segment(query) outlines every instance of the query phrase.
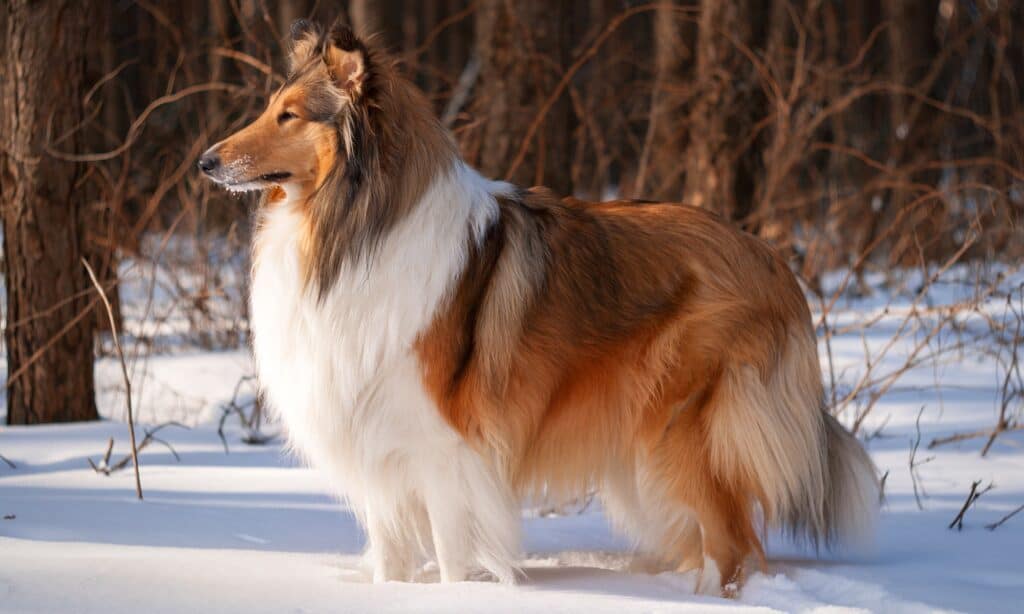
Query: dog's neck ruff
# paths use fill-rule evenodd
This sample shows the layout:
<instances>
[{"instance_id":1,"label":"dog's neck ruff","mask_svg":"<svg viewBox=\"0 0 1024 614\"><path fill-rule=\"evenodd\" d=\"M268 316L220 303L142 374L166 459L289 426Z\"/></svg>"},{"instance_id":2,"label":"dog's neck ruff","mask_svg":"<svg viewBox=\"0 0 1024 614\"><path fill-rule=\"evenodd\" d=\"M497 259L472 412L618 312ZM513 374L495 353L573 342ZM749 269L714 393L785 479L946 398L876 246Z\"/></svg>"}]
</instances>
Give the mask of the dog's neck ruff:
<instances>
[{"instance_id":1,"label":"dog's neck ruff","mask_svg":"<svg viewBox=\"0 0 1024 614\"><path fill-rule=\"evenodd\" d=\"M309 458L329 454L325 438L352 434L351 422L367 419L380 401L382 380L399 363L415 360L411 348L417 336L430 325L436 311L465 268L470 244L480 241L499 215L495 197L513 190L508 184L489 181L460 161L436 177L413 209L381 238L373 257L344 261L322 301L304 281L304 249L323 249L321 245L304 245L308 238L302 203L287 198L264 211L255 242L251 307L254 350L260 379L270 405L281 413L293 445ZM352 440L350 447L335 443L330 448L355 450L362 446Z\"/></svg>"}]
</instances>

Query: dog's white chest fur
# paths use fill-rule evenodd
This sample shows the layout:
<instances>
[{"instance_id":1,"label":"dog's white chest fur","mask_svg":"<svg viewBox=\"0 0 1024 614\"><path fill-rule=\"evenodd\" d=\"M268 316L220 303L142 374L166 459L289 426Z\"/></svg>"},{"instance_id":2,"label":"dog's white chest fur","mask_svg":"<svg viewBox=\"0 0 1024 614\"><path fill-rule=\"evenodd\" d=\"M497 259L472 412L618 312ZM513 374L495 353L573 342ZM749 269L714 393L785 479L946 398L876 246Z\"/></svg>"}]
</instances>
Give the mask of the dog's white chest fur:
<instances>
[{"instance_id":1,"label":"dog's white chest fur","mask_svg":"<svg viewBox=\"0 0 1024 614\"><path fill-rule=\"evenodd\" d=\"M374 457L384 457L407 448L410 438L420 439L437 419L424 392L412 348L418 334L430 324L437 306L462 268L466 250L468 208L446 194L446 181L441 181L426 194L423 202L384 239L376 255L355 265L346 262L337 281L322 299L304 286L298 248L302 219L294 206L286 202L269 212L258 237L259 247L252 285L252 323L255 353L261 382L272 406L279 412L293 445L315 465L339 462L373 465ZM345 484L346 491L358 485Z\"/></svg>"},{"instance_id":2,"label":"dog's white chest fur","mask_svg":"<svg viewBox=\"0 0 1024 614\"><path fill-rule=\"evenodd\" d=\"M418 335L430 324L438 307L464 267L469 236L479 237L498 212L491 191L497 188L460 164L433 184L417 207L384 238L376 255L355 266L346 263L331 290L320 300L313 290L304 289L298 244L302 220L294 205L285 203L268 212L259 233L251 293L252 328L258 372L267 400L281 418L292 446L311 464L325 473L338 494L348 498L372 535L375 524L417 525L416 519L393 517L420 513L397 501L441 496L459 500L458 492L481 480L494 481L489 468L442 419L424 387L413 345ZM439 484L435 476L449 474L452 463L459 463L464 484Z\"/></svg>"}]
</instances>

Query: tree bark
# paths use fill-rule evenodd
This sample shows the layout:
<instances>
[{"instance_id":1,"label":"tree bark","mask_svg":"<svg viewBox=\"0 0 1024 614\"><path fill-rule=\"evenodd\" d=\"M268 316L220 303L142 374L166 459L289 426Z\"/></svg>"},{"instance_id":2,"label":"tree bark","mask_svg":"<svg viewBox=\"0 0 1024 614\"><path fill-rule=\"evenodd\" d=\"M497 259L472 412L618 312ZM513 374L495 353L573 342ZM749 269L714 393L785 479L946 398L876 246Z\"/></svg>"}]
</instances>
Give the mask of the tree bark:
<instances>
[{"instance_id":1,"label":"tree bark","mask_svg":"<svg viewBox=\"0 0 1024 614\"><path fill-rule=\"evenodd\" d=\"M760 160L754 143L748 142L743 152L736 148L752 134L752 127L759 115L764 113L764 101L757 76L750 62L737 48L742 45L753 51L763 47L765 27L770 9L767 3L750 0L723 2L719 0L701 0L698 27L695 76L695 86L700 93L691 111L684 201L714 210L735 221L743 220L752 210Z\"/></svg>"},{"instance_id":2,"label":"tree bark","mask_svg":"<svg viewBox=\"0 0 1024 614\"><path fill-rule=\"evenodd\" d=\"M683 197L684 163L686 146L685 108L687 101L684 84L692 79L694 29L691 23L682 18L678 8L690 3L664 3L658 6L653 23L655 62L655 79L651 99L651 108L644 149L641 156L635 190L638 196L662 200L677 201Z\"/></svg>"},{"instance_id":3,"label":"tree bark","mask_svg":"<svg viewBox=\"0 0 1024 614\"><path fill-rule=\"evenodd\" d=\"M1 5L5 34L3 63L7 74L0 84L0 217L3 223L6 270L7 321L5 329L9 377L7 395L7 424L27 424L97 419L93 377L93 339L95 323L90 306L93 296L81 259L84 254L84 215L89 199L83 184L84 166L58 159L46 153L45 145L50 134L61 151L81 151L83 137L78 128L84 119L83 96L91 2L83 0L48 1L8 0Z\"/></svg>"},{"instance_id":4,"label":"tree bark","mask_svg":"<svg viewBox=\"0 0 1024 614\"><path fill-rule=\"evenodd\" d=\"M403 24L406 14L415 15L419 8L416 4L411 7L405 6L404 0L350 0L348 4L348 14L353 28L356 34L363 37L375 36L378 42L391 52L400 52L403 46L404 38Z\"/></svg>"},{"instance_id":5,"label":"tree bark","mask_svg":"<svg viewBox=\"0 0 1024 614\"><path fill-rule=\"evenodd\" d=\"M113 315L115 330L123 330L123 322L119 286L107 286L106 281L117 281L120 260L117 249L124 244L123 214L120 199L110 190L103 194L89 193L93 197L82 218L86 226L84 249L86 257L106 291ZM89 46L93 61L88 63L84 85L88 89L115 69L118 63L113 30L114 8L110 4L98 3L91 15ZM101 115L86 130L85 147L91 151L105 151L120 144L112 141L111 136L124 134L123 115L119 112L120 92L114 87L106 87L93 96L102 100ZM96 303L94 316L97 333L113 332L106 309L102 303Z\"/></svg>"},{"instance_id":6,"label":"tree bark","mask_svg":"<svg viewBox=\"0 0 1024 614\"><path fill-rule=\"evenodd\" d=\"M911 175L899 170L900 166L922 161L938 149L933 134L935 126L940 121L933 109L908 96L894 94L890 97L889 120L889 150L886 162L896 168L892 180L896 187L881 196L881 209L875 212L866 240L873 241L880 230L920 194L910 185L915 182L937 185L939 173ZM935 23L939 10L939 0L905 0L901 2L884 3L884 16L891 24L887 31L890 56L888 70L891 81L913 89L922 87L919 82L926 74L939 50L934 37ZM942 236L944 218L936 207L942 208L941 199L935 199L926 207L922 207L907 218L907 232L897 234L890 255L890 264L917 265L921 249L928 251L931 243ZM908 255L909 261L897 262ZM860 280L862 271L860 266L857 272ZM932 94L927 87L922 93Z\"/></svg>"},{"instance_id":7,"label":"tree bark","mask_svg":"<svg viewBox=\"0 0 1024 614\"><path fill-rule=\"evenodd\" d=\"M486 93L478 99L477 116L483 120L482 144L478 165L486 176L505 178L522 146L527 130L558 83L572 59L572 27L574 2L480 0L476 16L476 42L481 63L478 91ZM526 156L508 179L523 186L545 185L561 195L572 194L571 163L574 116L568 94L564 92L546 113L540 128L526 147Z\"/></svg>"}]
</instances>

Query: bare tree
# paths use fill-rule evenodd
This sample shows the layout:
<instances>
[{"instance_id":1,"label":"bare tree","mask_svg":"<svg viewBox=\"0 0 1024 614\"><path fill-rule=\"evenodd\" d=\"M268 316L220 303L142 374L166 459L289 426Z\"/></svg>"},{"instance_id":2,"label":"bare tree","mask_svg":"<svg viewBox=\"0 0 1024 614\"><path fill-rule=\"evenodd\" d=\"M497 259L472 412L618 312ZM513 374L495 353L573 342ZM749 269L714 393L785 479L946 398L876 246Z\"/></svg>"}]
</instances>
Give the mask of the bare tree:
<instances>
[{"instance_id":1,"label":"bare tree","mask_svg":"<svg viewBox=\"0 0 1024 614\"><path fill-rule=\"evenodd\" d=\"M696 47L695 86L699 93L689 119L689 142L685 160L686 172L685 201L709 208L737 221L744 219L750 212L753 204L759 159L750 143L753 127L764 107L759 79L751 60L750 50L762 46L770 9L767 3L750 0L723 2L716 0L701 0Z\"/></svg>"},{"instance_id":2,"label":"bare tree","mask_svg":"<svg viewBox=\"0 0 1024 614\"><path fill-rule=\"evenodd\" d=\"M682 199L685 174L686 124L685 110L689 99L687 83L693 64L693 40L696 32L692 19L684 19L684 14L676 4L666 2L659 5L653 22L655 71L650 110L644 147L641 154L634 192L639 196L672 201Z\"/></svg>"},{"instance_id":3,"label":"bare tree","mask_svg":"<svg viewBox=\"0 0 1024 614\"><path fill-rule=\"evenodd\" d=\"M95 325L88 280L80 263L84 250L88 191L83 180L84 166L59 159L48 152L50 140L64 151L79 151L82 146L79 128L85 119L83 96L92 2L84 0L50 1L6 0L1 7L5 31L2 63L8 72L0 82L0 189L6 270L7 325L4 332L8 356L8 424L24 424L97 419L93 378L93 338Z\"/></svg>"},{"instance_id":4,"label":"bare tree","mask_svg":"<svg viewBox=\"0 0 1024 614\"><path fill-rule=\"evenodd\" d=\"M575 2L480 0L476 16L476 44L481 63L480 86L483 95L478 99L477 114L483 122L479 163L481 170L487 175L508 178L521 185L546 185L560 194L572 193L571 162L574 116L568 95L562 95L545 113L543 128L528 142L524 141L528 127L542 110L545 99L555 88L572 57L572 25Z\"/></svg>"}]
</instances>

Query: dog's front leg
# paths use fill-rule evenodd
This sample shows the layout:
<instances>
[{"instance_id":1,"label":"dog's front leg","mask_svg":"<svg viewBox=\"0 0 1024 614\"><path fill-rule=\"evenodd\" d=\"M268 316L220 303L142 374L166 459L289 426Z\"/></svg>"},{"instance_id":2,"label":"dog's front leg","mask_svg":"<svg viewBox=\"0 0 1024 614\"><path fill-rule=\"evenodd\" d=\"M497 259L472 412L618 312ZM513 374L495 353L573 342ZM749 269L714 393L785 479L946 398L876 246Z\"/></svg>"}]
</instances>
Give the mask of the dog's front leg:
<instances>
[{"instance_id":1,"label":"dog's front leg","mask_svg":"<svg viewBox=\"0 0 1024 614\"><path fill-rule=\"evenodd\" d=\"M501 582L513 583L515 579L515 561L518 547L519 509L517 503L479 454L464 444L458 443L430 462L419 465L429 470L421 474L421 487L442 582L455 582L467 579L469 573L480 567L490 572Z\"/></svg>"},{"instance_id":2,"label":"dog's front leg","mask_svg":"<svg viewBox=\"0 0 1024 614\"><path fill-rule=\"evenodd\" d=\"M442 583L459 582L467 579L472 555L472 546L470 538L470 519L467 511L462 504L461 497L450 497L436 491L427 495L427 509L431 530L431 534Z\"/></svg>"},{"instance_id":3,"label":"dog's front leg","mask_svg":"<svg viewBox=\"0 0 1024 614\"><path fill-rule=\"evenodd\" d=\"M409 581L411 577L413 554L401 536L395 534L393 524L386 523L382 510L376 509L375 504L368 502L365 507L365 518L368 543L367 555L373 569L373 582L378 583L390 581Z\"/></svg>"}]
</instances>

